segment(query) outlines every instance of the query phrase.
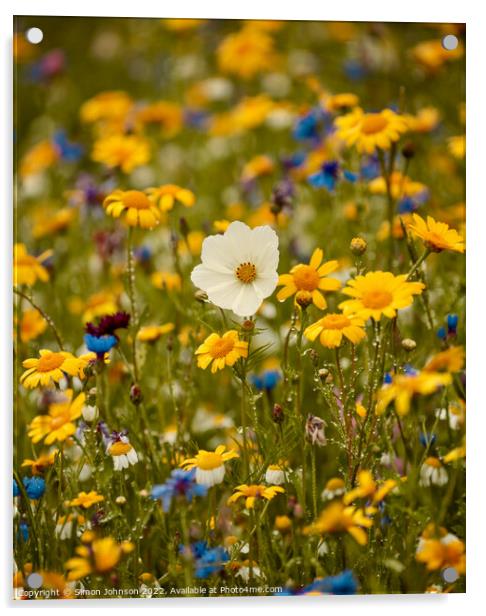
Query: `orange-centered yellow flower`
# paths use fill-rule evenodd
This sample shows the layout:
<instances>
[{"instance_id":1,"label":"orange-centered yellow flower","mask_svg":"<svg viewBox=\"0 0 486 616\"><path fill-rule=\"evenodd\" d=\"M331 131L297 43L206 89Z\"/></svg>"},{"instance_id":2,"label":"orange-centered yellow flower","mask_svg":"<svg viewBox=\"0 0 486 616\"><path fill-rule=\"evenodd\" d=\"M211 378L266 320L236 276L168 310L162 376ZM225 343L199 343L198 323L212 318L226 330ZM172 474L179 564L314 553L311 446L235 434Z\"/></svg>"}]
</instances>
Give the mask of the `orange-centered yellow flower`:
<instances>
[{"instance_id":1,"label":"orange-centered yellow flower","mask_svg":"<svg viewBox=\"0 0 486 616\"><path fill-rule=\"evenodd\" d=\"M416 555L416 560L425 564L429 571L442 570L449 567L453 567L459 574L464 574L466 567L465 545L459 538L451 533L447 533L444 528L439 537L431 537L429 532L425 532L418 544Z\"/></svg>"},{"instance_id":2,"label":"orange-centered yellow flower","mask_svg":"<svg viewBox=\"0 0 486 616\"><path fill-rule=\"evenodd\" d=\"M377 113L365 113L361 108L357 107L350 113L335 119L336 133L337 137L341 139L349 146L356 146L357 152L371 154L378 148L384 150L388 150L392 144L400 139L400 136L408 130L408 124L405 118L397 114L389 108Z\"/></svg>"},{"instance_id":3,"label":"orange-centered yellow flower","mask_svg":"<svg viewBox=\"0 0 486 616\"><path fill-rule=\"evenodd\" d=\"M151 202L152 203L160 208L162 212L166 212L172 210L176 201L187 207L192 207L195 202L195 195L189 190L173 184L167 184L158 187L148 188L146 191Z\"/></svg>"},{"instance_id":4,"label":"orange-centered yellow flower","mask_svg":"<svg viewBox=\"0 0 486 616\"><path fill-rule=\"evenodd\" d=\"M153 325L145 326L140 329L137 334L137 339L143 342L154 342L160 338L161 336L174 330L175 326L174 324L170 322L162 325Z\"/></svg>"},{"instance_id":5,"label":"orange-centered yellow flower","mask_svg":"<svg viewBox=\"0 0 486 616\"><path fill-rule=\"evenodd\" d=\"M408 307L413 301L413 296L421 293L425 286L422 282L406 282L407 275L394 276L391 272L373 271L355 278L347 282L347 286L343 289L343 293L354 298L343 302L338 306L344 311L348 311L356 314L365 320L371 317L379 321L382 315L391 318L395 317L398 310Z\"/></svg>"},{"instance_id":6,"label":"orange-centered yellow flower","mask_svg":"<svg viewBox=\"0 0 486 616\"><path fill-rule=\"evenodd\" d=\"M76 498L75 498L68 502L70 506L78 506L87 509L96 503L104 501L104 496L99 494L95 491L91 491L87 494L85 491L81 491Z\"/></svg>"},{"instance_id":7,"label":"orange-centered yellow flower","mask_svg":"<svg viewBox=\"0 0 486 616\"><path fill-rule=\"evenodd\" d=\"M71 354L67 352L55 352L42 348L39 352L39 358L30 358L23 361L22 366L27 369L20 378L20 382L27 388L31 389L40 385L46 387L54 383L58 383L63 377L65 372L73 376L78 375L79 371L79 360Z\"/></svg>"},{"instance_id":8,"label":"orange-centered yellow flower","mask_svg":"<svg viewBox=\"0 0 486 616\"><path fill-rule=\"evenodd\" d=\"M116 190L106 197L103 204L107 214L116 218L120 217L123 212L125 221L130 226L138 226L146 229L150 229L156 226L160 220L160 212L144 192L136 190L123 191L121 190Z\"/></svg>"},{"instance_id":9,"label":"orange-centered yellow flower","mask_svg":"<svg viewBox=\"0 0 486 616\"><path fill-rule=\"evenodd\" d=\"M20 322L20 338L23 343L28 342L35 339L45 331L47 327L46 321L36 309L30 309L23 312Z\"/></svg>"},{"instance_id":10,"label":"orange-centered yellow flower","mask_svg":"<svg viewBox=\"0 0 486 616\"><path fill-rule=\"evenodd\" d=\"M197 363L200 368L205 369L212 363L210 372L214 373L218 370L222 370L226 366L233 366L237 360L248 356L248 342L240 340L236 330L231 330L220 336L215 333L211 334L197 349L195 353L197 356Z\"/></svg>"},{"instance_id":11,"label":"orange-centered yellow flower","mask_svg":"<svg viewBox=\"0 0 486 616\"><path fill-rule=\"evenodd\" d=\"M413 222L408 226L414 235L420 238L428 249L434 252L440 252L447 250L463 253L465 250L464 239L456 230L451 228L445 222L437 222L431 216L427 216L427 222L420 216L414 213L413 216Z\"/></svg>"},{"instance_id":12,"label":"orange-centered yellow flower","mask_svg":"<svg viewBox=\"0 0 486 616\"><path fill-rule=\"evenodd\" d=\"M111 536L99 539L95 539L90 546L85 545L76 547L77 556L67 560L66 567L69 571L68 576L68 580L78 580L92 573L106 574L116 566L120 560L123 554L128 554L135 548L131 542L125 541L119 544Z\"/></svg>"},{"instance_id":13,"label":"orange-centered yellow flower","mask_svg":"<svg viewBox=\"0 0 486 616\"><path fill-rule=\"evenodd\" d=\"M361 510L351 506L346 508L342 502L335 501L326 508L322 512L316 521L310 525L304 528L304 534L320 534L348 532L361 546L367 544L367 534L363 528L370 528L373 523L372 519L366 516Z\"/></svg>"},{"instance_id":14,"label":"orange-centered yellow flower","mask_svg":"<svg viewBox=\"0 0 486 616\"><path fill-rule=\"evenodd\" d=\"M376 413L381 415L393 401L398 414L403 416L409 413L412 398L416 395L429 395L437 391L440 387L445 386L451 383L452 379L450 373L428 372L424 371L419 373L405 374L397 374L392 378L392 382L383 386L379 391L377 396Z\"/></svg>"},{"instance_id":15,"label":"orange-centered yellow flower","mask_svg":"<svg viewBox=\"0 0 486 616\"><path fill-rule=\"evenodd\" d=\"M217 51L218 64L222 72L235 74L244 79L249 79L260 72L271 70L275 62L275 55L273 47L273 39L267 34L259 29L248 25L238 32L233 33L224 38Z\"/></svg>"},{"instance_id":16,"label":"orange-centered yellow flower","mask_svg":"<svg viewBox=\"0 0 486 616\"><path fill-rule=\"evenodd\" d=\"M350 314L330 313L309 326L305 329L304 334L307 339L313 341L318 337L322 345L327 348L334 348L339 347L342 343L344 338L348 339L352 344L358 344L365 336L364 323L366 322L360 317Z\"/></svg>"},{"instance_id":17,"label":"orange-centered yellow flower","mask_svg":"<svg viewBox=\"0 0 486 616\"><path fill-rule=\"evenodd\" d=\"M31 471L33 475L42 475L47 467L53 465L59 450L55 449L47 454L43 454L39 455L36 459L25 459L22 463L21 467L30 467Z\"/></svg>"},{"instance_id":18,"label":"orange-centered yellow flower","mask_svg":"<svg viewBox=\"0 0 486 616\"><path fill-rule=\"evenodd\" d=\"M222 482L225 474L225 462L234 458L240 457L236 451L231 451L225 452L226 448L223 444L216 448L214 452L203 450L199 450L195 457L184 459L179 465L186 470L190 470L196 467L196 483L210 487Z\"/></svg>"},{"instance_id":19,"label":"orange-centered yellow flower","mask_svg":"<svg viewBox=\"0 0 486 616\"><path fill-rule=\"evenodd\" d=\"M109 167L119 167L122 172L129 174L137 167L143 165L149 161L150 157L150 150L148 141L144 138L134 135L113 134L99 139L94 144L93 152L91 156L94 161L102 163Z\"/></svg>"},{"instance_id":20,"label":"orange-centered yellow flower","mask_svg":"<svg viewBox=\"0 0 486 616\"><path fill-rule=\"evenodd\" d=\"M322 292L337 291L341 285L340 281L334 278L328 278L327 276L338 268L338 261L334 260L326 262L322 264L323 256L323 251L318 247L314 251L308 264L298 264L291 269L289 274L284 274L279 276L278 285L283 285L283 288L278 292L277 297L278 301L283 301L289 297L301 291L309 293L315 306L322 310L327 307L327 303Z\"/></svg>"},{"instance_id":21,"label":"orange-centered yellow flower","mask_svg":"<svg viewBox=\"0 0 486 616\"><path fill-rule=\"evenodd\" d=\"M243 484L235 488L235 491L233 495L228 498L228 504L234 503L239 499L243 497L245 498L245 506L248 510L254 508L255 504L258 500L266 499L267 501L271 500L279 493L283 493L285 492L284 488L277 486L268 486L255 484L251 485Z\"/></svg>"},{"instance_id":22,"label":"orange-centered yellow flower","mask_svg":"<svg viewBox=\"0 0 486 616\"><path fill-rule=\"evenodd\" d=\"M75 420L81 416L82 410L85 400L85 394L81 393L73 401L73 391L69 389L62 392L63 398L61 401L50 404L48 414L35 416L29 426L28 435L32 440L33 444L43 440L46 445L50 445L56 441L64 441L70 436L74 434L76 430Z\"/></svg>"},{"instance_id":23,"label":"orange-centered yellow flower","mask_svg":"<svg viewBox=\"0 0 486 616\"><path fill-rule=\"evenodd\" d=\"M395 480L390 479L386 480L379 485L374 480L371 473L368 471L364 470L359 472L358 477L358 486L345 494L343 498L343 504L348 505L358 498L371 498L373 503L378 503L382 501L388 493L396 487L397 483Z\"/></svg>"},{"instance_id":24,"label":"orange-centered yellow flower","mask_svg":"<svg viewBox=\"0 0 486 616\"><path fill-rule=\"evenodd\" d=\"M49 273L42 263L52 255L52 250L46 251L37 257L29 254L24 244L19 243L14 245L14 285L18 286L24 284L31 286L38 280L46 283L49 279Z\"/></svg>"}]
</instances>

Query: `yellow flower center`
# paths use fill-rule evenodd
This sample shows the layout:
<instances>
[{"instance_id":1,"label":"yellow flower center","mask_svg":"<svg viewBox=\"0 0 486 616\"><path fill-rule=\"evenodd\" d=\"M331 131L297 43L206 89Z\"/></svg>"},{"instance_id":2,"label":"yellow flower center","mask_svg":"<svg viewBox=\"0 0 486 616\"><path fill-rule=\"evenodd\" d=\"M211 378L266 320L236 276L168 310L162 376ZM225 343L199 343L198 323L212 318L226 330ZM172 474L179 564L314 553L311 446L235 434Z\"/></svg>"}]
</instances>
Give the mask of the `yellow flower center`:
<instances>
[{"instance_id":1,"label":"yellow flower center","mask_svg":"<svg viewBox=\"0 0 486 616\"><path fill-rule=\"evenodd\" d=\"M388 121L383 115L379 113L373 114L366 114L362 121L361 128L361 132L366 135L370 135L375 134L383 130L387 125Z\"/></svg>"},{"instance_id":2,"label":"yellow flower center","mask_svg":"<svg viewBox=\"0 0 486 616\"><path fill-rule=\"evenodd\" d=\"M115 456L119 456L127 454L132 448L131 444L129 443L124 443L120 441L116 442L112 445L111 446L109 450L110 455Z\"/></svg>"},{"instance_id":3,"label":"yellow flower center","mask_svg":"<svg viewBox=\"0 0 486 616\"><path fill-rule=\"evenodd\" d=\"M51 430L56 430L60 428L70 420L69 415L70 414L66 413L52 418L50 424Z\"/></svg>"},{"instance_id":4,"label":"yellow flower center","mask_svg":"<svg viewBox=\"0 0 486 616\"><path fill-rule=\"evenodd\" d=\"M295 269L293 273L294 283L296 287L300 290L312 291L318 288L319 282L319 275L317 271L313 268L308 265L300 265Z\"/></svg>"},{"instance_id":5,"label":"yellow flower center","mask_svg":"<svg viewBox=\"0 0 486 616\"><path fill-rule=\"evenodd\" d=\"M222 466L224 462L222 456L214 452L198 452L200 453L196 456L197 460L197 466L202 470L207 470L207 471L216 469Z\"/></svg>"},{"instance_id":6,"label":"yellow flower center","mask_svg":"<svg viewBox=\"0 0 486 616\"><path fill-rule=\"evenodd\" d=\"M393 298L392 294L386 291L376 290L370 290L372 291L365 292L362 299L363 304L366 308L373 309L381 309L389 305Z\"/></svg>"},{"instance_id":7,"label":"yellow flower center","mask_svg":"<svg viewBox=\"0 0 486 616\"><path fill-rule=\"evenodd\" d=\"M150 202L147 196L143 192L134 190L130 190L125 192L123 196L123 201L124 205L128 208L133 208L138 210L149 209L150 207Z\"/></svg>"},{"instance_id":8,"label":"yellow flower center","mask_svg":"<svg viewBox=\"0 0 486 616\"><path fill-rule=\"evenodd\" d=\"M264 486L256 485L251 485L244 489L243 491L245 496L249 497L250 496L255 497L261 497L265 488Z\"/></svg>"},{"instance_id":9,"label":"yellow flower center","mask_svg":"<svg viewBox=\"0 0 486 616\"><path fill-rule=\"evenodd\" d=\"M340 330L344 328L349 326L351 323L349 319L346 316L338 314L328 314L323 319L323 325L324 329L331 329Z\"/></svg>"},{"instance_id":10,"label":"yellow flower center","mask_svg":"<svg viewBox=\"0 0 486 616\"><path fill-rule=\"evenodd\" d=\"M236 275L239 280L245 284L248 284L254 281L256 277L256 269L255 265L249 262L241 263L236 270Z\"/></svg>"},{"instance_id":11,"label":"yellow flower center","mask_svg":"<svg viewBox=\"0 0 486 616\"><path fill-rule=\"evenodd\" d=\"M425 460L425 464L434 468L441 468L441 463L437 458L433 457L429 457Z\"/></svg>"},{"instance_id":12,"label":"yellow flower center","mask_svg":"<svg viewBox=\"0 0 486 616\"><path fill-rule=\"evenodd\" d=\"M48 352L40 357L37 364L37 372L48 372L56 369L60 367L63 363L65 358L61 353L52 352Z\"/></svg>"},{"instance_id":13,"label":"yellow flower center","mask_svg":"<svg viewBox=\"0 0 486 616\"><path fill-rule=\"evenodd\" d=\"M225 357L229 352L233 350L235 344L233 339L229 337L222 337L213 344L209 352L211 356L215 359Z\"/></svg>"},{"instance_id":14,"label":"yellow flower center","mask_svg":"<svg viewBox=\"0 0 486 616\"><path fill-rule=\"evenodd\" d=\"M447 244L444 240L444 238L438 234L434 232L428 231L424 236L424 240L428 247L433 250L439 252L445 248Z\"/></svg>"}]
</instances>

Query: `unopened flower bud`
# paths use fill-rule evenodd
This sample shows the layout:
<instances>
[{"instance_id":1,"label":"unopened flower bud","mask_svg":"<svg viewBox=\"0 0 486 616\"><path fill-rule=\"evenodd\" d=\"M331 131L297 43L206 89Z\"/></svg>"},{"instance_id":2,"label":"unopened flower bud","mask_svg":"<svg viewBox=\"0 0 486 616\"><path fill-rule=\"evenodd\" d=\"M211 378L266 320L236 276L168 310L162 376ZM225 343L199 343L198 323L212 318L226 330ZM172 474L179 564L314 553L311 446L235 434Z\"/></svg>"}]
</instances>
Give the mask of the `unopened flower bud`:
<instances>
[{"instance_id":1,"label":"unopened flower bud","mask_svg":"<svg viewBox=\"0 0 486 616\"><path fill-rule=\"evenodd\" d=\"M252 320L248 319L242 323L242 330L246 332L250 332L254 330L255 324L256 323Z\"/></svg>"},{"instance_id":2,"label":"unopened flower bud","mask_svg":"<svg viewBox=\"0 0 486 616\"><path fill-rule=\"evenodd\" d=\"M206 292L202 290L198 289L194 294L194 298L198 301L202 303L204 303L208 301L208 297Z\"/></svg>"},{"instance_id":3,"label":"unopened flower bud","mask_svg":"<svg viewBox=\"0 0 486 616\"><path fill-rule=\"evenodd\" d=\"M402 154L404 158L409 159L413 158L415 154L416 148L414 143L410 141L406 143L405 143L402 149Z\"/></svg>"},{"instance_id":4,"label":"unopened flower bud","mask_svg":"<svg viewBox=\"0 0 486 616\"><path fill-rule=\"evenodd\" d=\"M135 406L137 406L141 403L143 399L143 395L141 389L139 385L135 383L131 386L130 391L130 399Z\"/></svg>"},{"instance_id":5,"label":"unopened flower bud","mask_svg":"<svg viewBox=\"0 0 486 616\"><path fill-rule=\"evenodd\" d=\"M277 403L275 403L272 410L272 417L273 421L277 424L281 424L283 422L284 418L284 414L283 409L281 405Z\"/></svg>"},{"instance_id":6,"label":"unopened flower bud","mask_svg":"<svg viewBox=\"0 0 486 616\"><path fill-rule=\"evenodd\" d=\"M326 382L327 378L328 377L330 373L328 369L326 368L322 368L318 370L318 375L321 380L321 381Z\"/></svg>"},{"instance_id":7,"label":"unopened flower bud","mask_svg":"<svg viewBox=\"0 0 486 616\"><path fill-rule=\"evenodd\" d=\"M402 347L405 351L410 352L416 349L417 345L416 341L410 338L406 338L402 340L401 345Z\"/></svg>"},{"instance_id":8,"label":"unopened flower bud","mask_svg":"<svg viewBox=\"0 0 486 616\"><path fill-rule=\"evenodd\" d=\"M190 229L188 223L185 217L181 217L179 221L179 227L181 234L185 239L190 231Z\"/></svg>"},{"instance_id":9,"label":"unopened flower bud","mask_svg":"<svg viewBox=\"0 0 486 616\"><path fill-rule=\"evenodd\" d=\"M92 406L96 406L97 391L96 387L92 387L89 391L87 395L86 401L88 405Z\"/></svg>"},{"instance_id":10,"label":"unopened flower bud","mask_svg":"<svg viewBox=\"0 0 486 616\"><path fill-rule=\"evenodd\" d=\"M354 237L350 243L350 249L352 253L356 256L361 256L366 252L367 248L367 241L360 237Z\"/></svg>"},{"instance_id":11,"label":"unopened flower bud","mask_svg":"<svg viewBox=\"0 0 486 616\"><path fill-rule=\"evenodd\" d=\"M295 300L298 305L303 309L306 309L312 302L313 301L311 292L305 290L301 290L296 293Z\"/></svg>"},{"instance_id":12,"label":"unopened flower bud","mask_svg":"<svg viewBox=\"0 0 486 616\"><path fill-rule=\"evenodd\" d=\"M96 406L94 405L88 405L83 407L82 412L83 419L88 423L90 423L96 420L98 416L98 410Z\"/></svg>"}]
</instances>

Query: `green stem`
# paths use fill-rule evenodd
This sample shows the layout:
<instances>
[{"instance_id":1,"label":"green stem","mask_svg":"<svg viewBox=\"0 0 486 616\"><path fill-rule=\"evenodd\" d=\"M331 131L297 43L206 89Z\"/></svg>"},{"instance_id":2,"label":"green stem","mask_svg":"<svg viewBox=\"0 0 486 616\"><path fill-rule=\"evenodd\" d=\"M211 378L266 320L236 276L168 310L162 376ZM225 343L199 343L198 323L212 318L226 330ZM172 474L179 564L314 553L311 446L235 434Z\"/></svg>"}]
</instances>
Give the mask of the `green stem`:
<instances>
[{"instance_id":1,"label":"green stem","mask_svg":"<svg viewBox=\"0 0 486 616\"><path fill-rule=\"evenodd\" d=\"M21 297L29 302L34 309L38 311L51 329L56 339L58 345L61 351L65 350L64 349L63 342L57 328L54 323L52 319L39 305L35 303L33 299L23 292L16 288L14 288L14 292Z\"/></svg>"}]
</instances>

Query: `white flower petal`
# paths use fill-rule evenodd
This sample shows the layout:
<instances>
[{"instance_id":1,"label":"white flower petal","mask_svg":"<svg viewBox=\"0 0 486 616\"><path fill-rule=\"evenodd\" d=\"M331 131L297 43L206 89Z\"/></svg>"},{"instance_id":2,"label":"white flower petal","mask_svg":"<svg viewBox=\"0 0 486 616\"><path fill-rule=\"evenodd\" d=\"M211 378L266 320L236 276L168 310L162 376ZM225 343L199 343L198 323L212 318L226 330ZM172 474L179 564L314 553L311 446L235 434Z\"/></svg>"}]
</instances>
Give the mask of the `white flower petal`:
<instances>
[{"instance_id":1,"label":"white flower petal","mask_svg":"<svg viewBox=\"0 0 486 616\"><path fill-rule=\"evenodd\" d=\"M247 284L242 284L238 294L234 299L231 308L237 316L248 317L254 315L262 303L263 299L260 295L255 292L253 285Z\"/></svg>"},{"instance_id":2,"label":"white flower petal","mask_svg":"<svg viewBox=\"0 0 486 616\"><path fill-rule=\"evenodd\" d=\"M278 282L278 272L271 272L271 273L262 275L258 275L256 279L253 283L253 285L257 293L264 299L272 294L276 287Z\"/></svg>"},{"instance_id":3,"label":"white flower petal","mask_svg":"<svg viewBox=\"0 0 486 616\"><path fill-rule=\"evenodd\" d=\"M212 288L217 287L224 283L230 283L236 280L235 273L226 272L222 273L209 268L204 264L200 264L194 268L191 274L191 280L196 287L202 289L208 293Z\"/></svg>"},{"instance_id":4,"label":"white flower petal","mask_svg":"<svg viewBox=\"0 0 486 616\"><path fill-rule=\"evenodd\" d=\"M235 255L232 247L233 243L221 235L216 235L205 238L202 245L201 258L203 264L210 269L222 273L229 273L233 272L239 264L238 255Z\"/></svg>"}]
</instances>

